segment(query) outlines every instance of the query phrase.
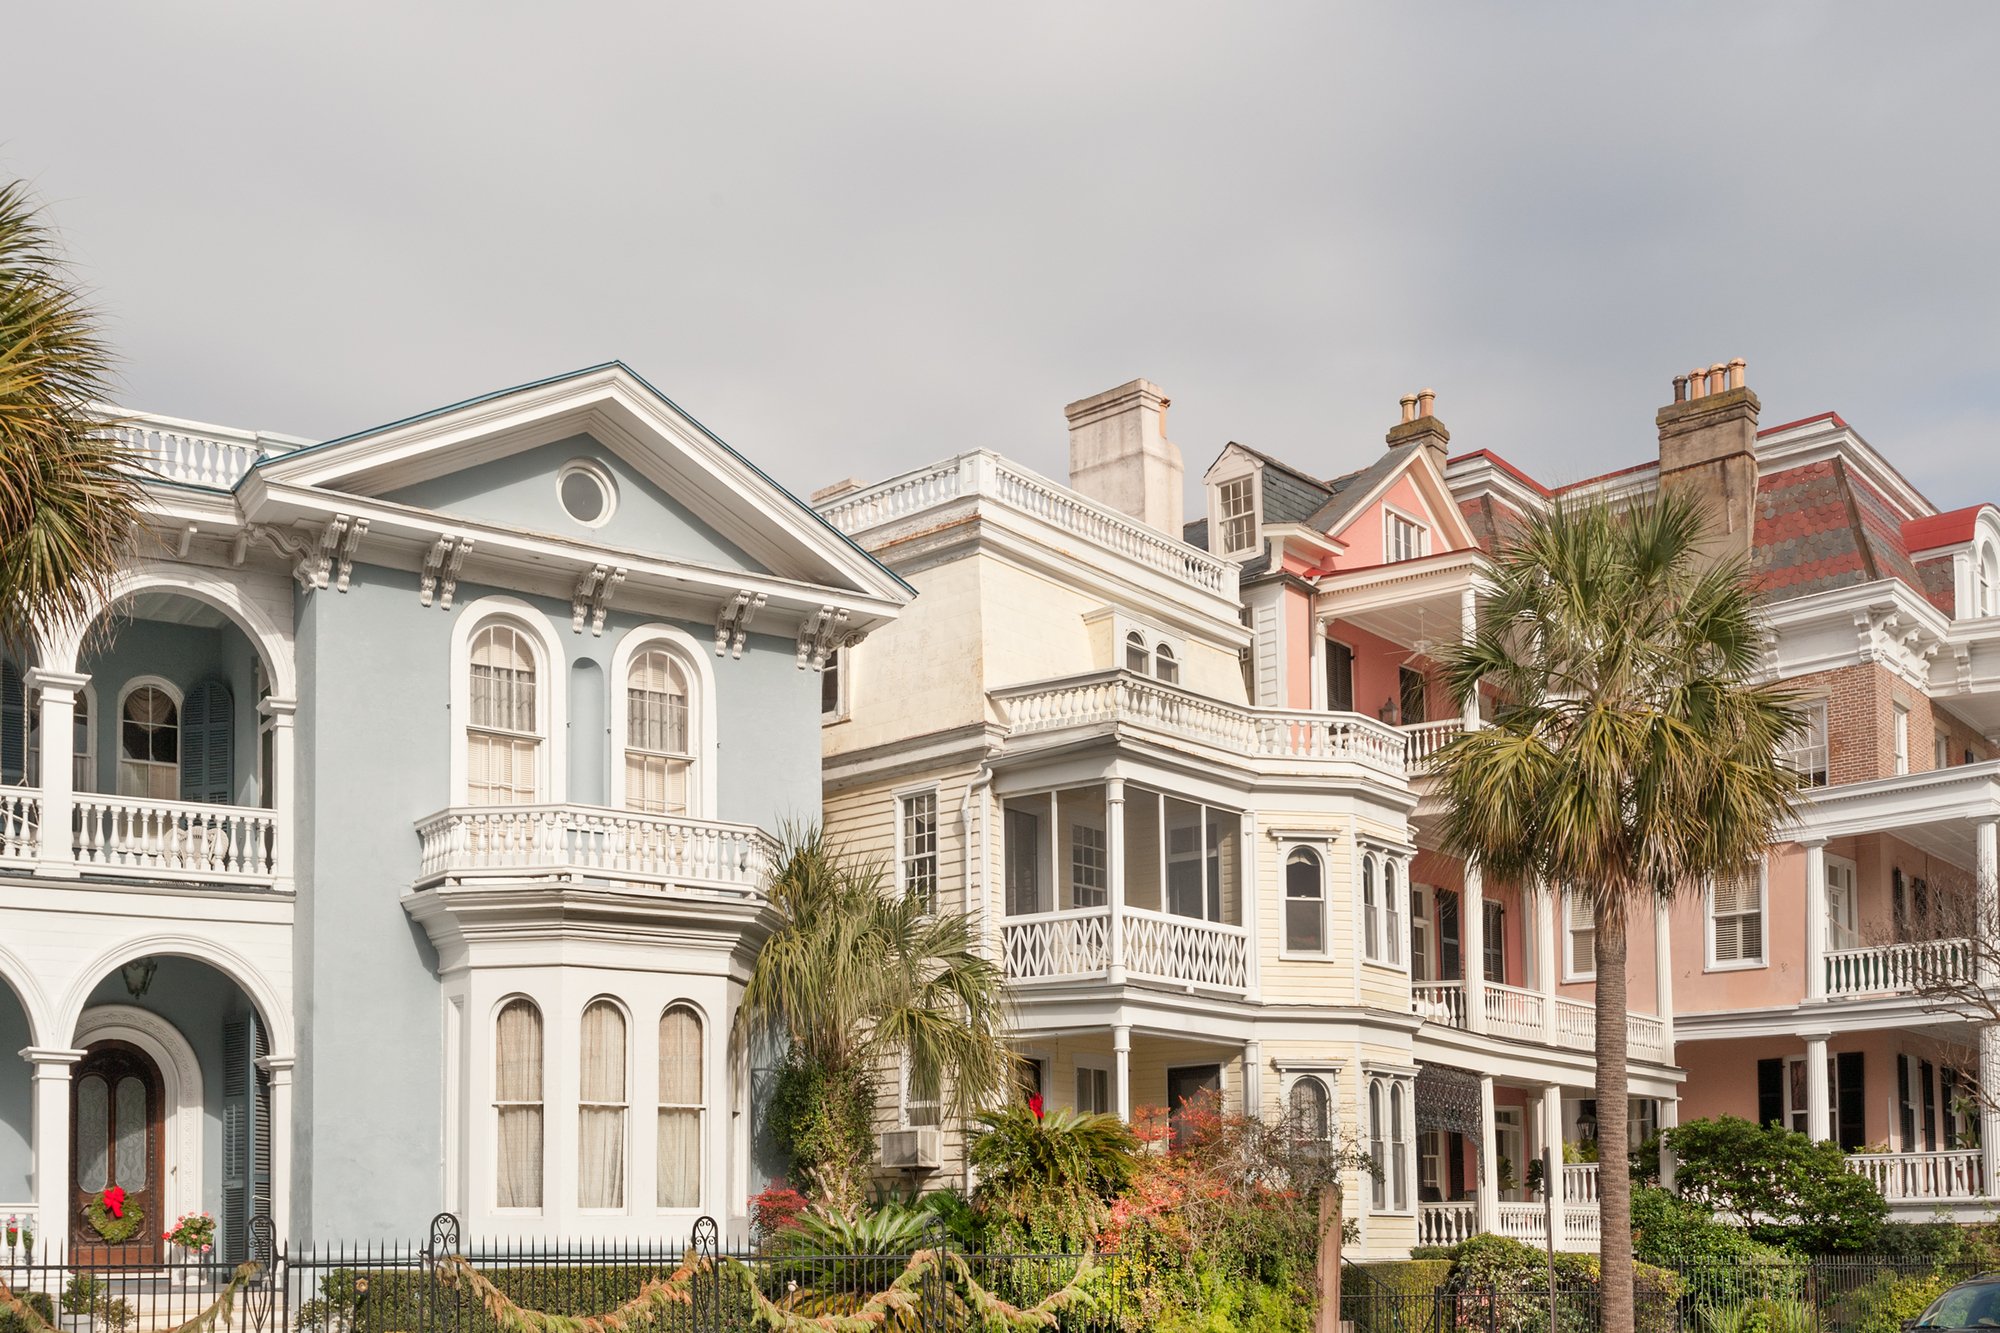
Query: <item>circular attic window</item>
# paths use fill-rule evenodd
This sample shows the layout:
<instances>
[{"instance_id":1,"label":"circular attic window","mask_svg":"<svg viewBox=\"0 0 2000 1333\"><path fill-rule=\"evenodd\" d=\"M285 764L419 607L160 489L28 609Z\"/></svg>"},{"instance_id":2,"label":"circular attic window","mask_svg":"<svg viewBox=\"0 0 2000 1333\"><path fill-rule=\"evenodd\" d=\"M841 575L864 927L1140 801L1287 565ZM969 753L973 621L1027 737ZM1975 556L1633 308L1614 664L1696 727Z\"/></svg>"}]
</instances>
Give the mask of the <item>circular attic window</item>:
<instances>
[{"instance_id":1,"label":"circular attic window","mask_svg":"<svg viewBox=\"0 0 2000 1333\"><path fill-rule=\"evenodd\" d=\"M565 512L575 521L588 527L598 527L608 521L615 509L617 493L612 479L603 468L592 462L580 460L565 465L558 477L559 498Z\"/></svg>"}]
</instances>

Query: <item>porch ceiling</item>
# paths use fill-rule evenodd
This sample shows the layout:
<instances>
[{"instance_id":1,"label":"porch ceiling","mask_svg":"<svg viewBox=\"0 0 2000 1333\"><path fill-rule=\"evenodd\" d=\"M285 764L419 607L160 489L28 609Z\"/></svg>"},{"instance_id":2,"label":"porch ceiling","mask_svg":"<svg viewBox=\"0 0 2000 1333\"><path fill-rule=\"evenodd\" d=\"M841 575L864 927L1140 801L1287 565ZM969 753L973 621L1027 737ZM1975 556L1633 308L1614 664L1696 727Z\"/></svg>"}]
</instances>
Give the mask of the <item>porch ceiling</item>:
<instances>
[{"instance_id":1,"label":"porch ceiling","mask_svg":"<svg viewBox=\"0 0 2000 1333\"><path fill-rule=\"evenodd\" d=\"M1461 551L1407 562L1321 576L1314 610L1320 619L1337 618L1357 625L1369 632L1412 647L1454 642L1461 636L1463 593L1477 586L1484 559L1480 553Z\"/></svg>"},{"instance_id":2,"label":"porch ceiling","mask_svg":"<svg viewBox=\"0 0 2000 1333\"><path fill-rule=\"evenodd\" d=\"M2000 760L1818 789L1806 795L1790 837L1840 837L1890 831L1921 850L1970 869L1976 858L1976 820L2000 818Z\"/></svg>"}]
</instances>

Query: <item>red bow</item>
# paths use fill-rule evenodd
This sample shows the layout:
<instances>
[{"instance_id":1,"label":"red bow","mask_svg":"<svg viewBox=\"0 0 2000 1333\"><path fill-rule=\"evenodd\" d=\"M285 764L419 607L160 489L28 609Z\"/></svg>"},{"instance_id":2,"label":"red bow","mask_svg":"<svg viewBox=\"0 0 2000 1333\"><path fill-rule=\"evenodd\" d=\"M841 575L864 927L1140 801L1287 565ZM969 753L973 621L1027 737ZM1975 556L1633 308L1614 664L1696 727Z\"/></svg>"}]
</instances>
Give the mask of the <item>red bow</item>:
<instances>
[{"instance_id":1,"label":"red bow","mask_svg":"<svg viewBox=\"0 0 2000 1333\"><path fill-rule=\"evenodd\" d=\"M1044 1101L1041 1095L1037 1094L1030 1097L1026 1103L1031 1113L1038 1121L1044 1118Z\"/></svg>"},{"instance_id":2,"label":"red bow","mask_svg":"<svg viewBox=\"0 0 2000 1333\"><path fill-rule=\"evenodd\" d=\"M127 1197L126 1192L122 1187L113 1186L102 1192L102 1201L115 1219L123 1219L123 1205Z\"/></svg>"}]
</instances>

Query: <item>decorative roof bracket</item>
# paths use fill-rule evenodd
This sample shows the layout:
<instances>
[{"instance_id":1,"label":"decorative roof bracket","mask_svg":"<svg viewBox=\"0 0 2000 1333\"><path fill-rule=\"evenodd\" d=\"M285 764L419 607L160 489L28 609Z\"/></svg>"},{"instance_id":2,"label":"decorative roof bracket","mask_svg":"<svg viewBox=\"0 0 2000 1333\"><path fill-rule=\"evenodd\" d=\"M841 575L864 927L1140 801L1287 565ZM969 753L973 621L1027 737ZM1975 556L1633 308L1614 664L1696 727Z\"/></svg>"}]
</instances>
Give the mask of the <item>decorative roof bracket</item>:
<instances>
[{"instance_id":1,"label":"decorative roof bracket","mask_svg":"<svg viewBox=\"0 0 2000 1333\"><path fill-rule=\"evenodd\" d=\"M733 599L723 604L717 615L714 648L716 656L721 657L726 653L737 659L741 658L749 626L757 610L764 606L768 599L768 593L740 590Z\"/></svg>"},{"instance_id":2,"label":"decorative roof bracket","mask_svg":"<svg viewBox=\"0 0 2000 1333\"><path fill-rule=\"evenodd\" d=\"M581 634L586 616L590 619L593 636L601 636L607 613L611 594L626 576L626 568L597 564L579 578L572 599L572 631Z\"/></svg>"}]
</instances>

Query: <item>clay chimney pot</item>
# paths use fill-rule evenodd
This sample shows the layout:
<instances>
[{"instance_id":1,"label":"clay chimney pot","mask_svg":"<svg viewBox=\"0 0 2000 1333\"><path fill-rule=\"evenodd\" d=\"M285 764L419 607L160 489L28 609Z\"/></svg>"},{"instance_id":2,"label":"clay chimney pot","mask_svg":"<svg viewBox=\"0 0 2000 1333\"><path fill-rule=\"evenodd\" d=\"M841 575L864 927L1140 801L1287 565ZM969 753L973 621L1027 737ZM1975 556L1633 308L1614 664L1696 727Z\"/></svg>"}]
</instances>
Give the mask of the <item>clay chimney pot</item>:
<instances>
[{"instance_id":1,"label":"clay chimney pot","mask_svg":"<svg viewBox=\"0 0 2000 1333\"><path fill-rule=\"evenodd\" d=\"M1677 403L1687 401L1688 395L1688 376L1682 375L1673 378L1674 394L1673 401Z\"/></svg>"},{"instance_id":2,"label":"clay chimney pot","mask_svg":"<svg viewBox=\"0 0 2000 1333\"><path fill-rule=\"evenodd\" d=\"M1745 387L1745 379L1746 363L1745 359L1739 357L1731 360L1728 364L1729 383L1728 387L1732 389L1740 389Z\"/></svg>"},{"instance_id":3,"label":"clay chimney pot","mask_svg":"<svg viewBox=\"0 0 2000 1333\"><path fill-rule=\"evenodd\" d=\"M1417 398L1417 415L1419 419L1434 416L1433 407L1436 396L1434 390L1427 387L1419 391Z\"/></svg>"},{"instance_id":4,"label":"clay chimney pot","mask_svg":"<svg viewBox=\"0 0 2000 1333\"><path fill-rule=\"evenodd\" d=\"M1416 414L1415 407L1418 398L1413 394L1406 394L1400 398L1401 414L1401 422L1407 423L1415 419Z\"/></svg>"}]
</instances>

